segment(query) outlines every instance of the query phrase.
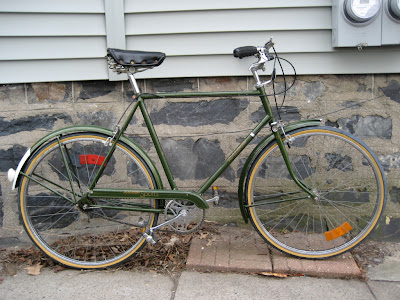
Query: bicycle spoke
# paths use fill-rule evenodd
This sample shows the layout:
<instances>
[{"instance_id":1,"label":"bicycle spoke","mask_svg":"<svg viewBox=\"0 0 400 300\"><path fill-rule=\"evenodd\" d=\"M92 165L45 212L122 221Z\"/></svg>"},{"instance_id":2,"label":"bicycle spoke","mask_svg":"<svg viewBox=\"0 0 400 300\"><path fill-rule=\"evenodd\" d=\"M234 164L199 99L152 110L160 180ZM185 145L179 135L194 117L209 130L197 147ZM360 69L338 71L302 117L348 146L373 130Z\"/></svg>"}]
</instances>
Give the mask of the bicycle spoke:
<instances>
[{"instance_id":1,"label":"bicycle spoke","mask_svg":"<svg viewBox=\"0 0 400 300\"><path fill-rule=\"evenodd\" d=\"M359 142L353 142L352 138L342 131L327 129L321 130L317 129L300 129L291 135L295 140L287 150L296 177L309 187L317 197L294 201L297 192L302 190L291 180L283 159L279 158L280 153L276 143L266 146L264 152L258 156L252 166L259 166L250 170L253 175L248 175L249 181L246 188L254 199L245 206L249 211L251 219L263 238L278 248L291 254L303 257L329 257L347 250L361 242L376 222L382 210L384 200L382 180L377 178L383 174L376 167L379 163L371 163L372 156L367 148ZM273 174L267 167L272 166ZM282 232L288 237L283 239Z\"/></svg>"},{"instance_id":2,"label":"bicycle spoke","mask_svg":"<svg viewBox=\"0 0 400 300\"><path fill-rule=\"evenodd\" d=\"M99 134L74 133L70 135L62 136L39 149L35 153L36 157L33 164L27 167L28 172L22 181L24 193L20 195L26 227L30 229L32 239L43 251L48 251L60 262L67 265L80 268L98 268L107 267L129 258L143 247L145 243L142 232L143 226L153 226L157 221L158 200L134 199L91 199L89 193L86 204L74 205L74 201L68 197L75 197L78 201L97 175L102 157L107 154L109 148L104 146L104 142L109 137ZM109 186L114 188L129 189L151 189L156 186L151 171L144 161L138 159L139 155L128 146L117 144L113 155L106 165L102 175L97 182L96 188L105 189ZM142 208L152 209L147 212Z\"/></svg>"}]
</instances>

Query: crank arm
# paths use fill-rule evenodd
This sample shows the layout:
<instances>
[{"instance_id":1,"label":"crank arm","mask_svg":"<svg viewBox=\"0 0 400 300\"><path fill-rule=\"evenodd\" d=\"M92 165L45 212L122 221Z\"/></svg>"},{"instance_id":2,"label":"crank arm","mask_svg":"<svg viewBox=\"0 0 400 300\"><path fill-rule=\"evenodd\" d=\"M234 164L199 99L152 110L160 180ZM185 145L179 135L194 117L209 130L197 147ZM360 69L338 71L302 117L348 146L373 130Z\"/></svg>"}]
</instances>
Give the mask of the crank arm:
<instances>
[{"instance_id":1,"label":"crank arm","mask_svg":"<svg viewBox=\"0 0 400 300\"><path fill-rule=\"evenodd\" d=\"M153 236L154 235L154 231L159 229L164 226L169 224L177 220L178 219L187 215L187 212L185 211L181 211L177 216L172 219L165 222L154 227L151 227L148 231L149 233L144 232L143 235L147 242L151 243L152 245L156 244L157 240L157 237L155 240Z\"/></svg>"},{"instance_id":2,"label":"crank arm","mask_svg":"<svg viewBox=\"0 0 400 300\"><path fill-rule=\"evenodd\" d=\"M210 199L207 199L206 202L214 202L214 204L219 202L219 196L216 196Z\"/></svg>"},{"instance_id":3,"label":"crank arm","mask_svg":"<svg viewBox=\"0 0 400 300\"><path fill-rule=\"evenodd\" d=\"M216 186L215 186L212 188L213 192L213 198L206 200L206 202L213 202L215 206L219 204L219 199L220 199L219 197L218 190Z\"/></svg>"},{"instance_id":4,"label":"crank arm","mask_svg":"<svg viewBox=\"0 0 400 300\"><path fill-rule=\"evenodd\" d=\"M154 230L157 230L164 226L169 224L172 223L178 219L182 217L187 216L187 214L186 210L182 210L177 216L165 222L154 227L151 227L149 231L150 231L151 234Z\"/></svg>"}]
</instances>

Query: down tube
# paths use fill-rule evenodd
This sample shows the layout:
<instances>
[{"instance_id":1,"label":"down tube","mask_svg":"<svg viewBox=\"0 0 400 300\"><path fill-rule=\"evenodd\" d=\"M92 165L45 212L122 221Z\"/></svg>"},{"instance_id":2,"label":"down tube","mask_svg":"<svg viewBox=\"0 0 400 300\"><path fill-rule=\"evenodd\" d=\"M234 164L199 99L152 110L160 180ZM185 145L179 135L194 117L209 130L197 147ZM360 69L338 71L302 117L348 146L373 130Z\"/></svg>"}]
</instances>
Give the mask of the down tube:
<instances>
[{"instance_id":1,"label":"down tube","mask_svg":"<svg viewBox=\"0 0 400 300\"><path fill-rule=\"evenodd\" d=\"M225 161L221 167L208 179L198 191L197 193L201 194L201 195L205 193L205 192L213 183L226 169L233 161L247 146L254 138L259 132L271 119L271 117L267 115L263 119L253 130L245 139L232 153Z\"/></svg>"}]
</instances>

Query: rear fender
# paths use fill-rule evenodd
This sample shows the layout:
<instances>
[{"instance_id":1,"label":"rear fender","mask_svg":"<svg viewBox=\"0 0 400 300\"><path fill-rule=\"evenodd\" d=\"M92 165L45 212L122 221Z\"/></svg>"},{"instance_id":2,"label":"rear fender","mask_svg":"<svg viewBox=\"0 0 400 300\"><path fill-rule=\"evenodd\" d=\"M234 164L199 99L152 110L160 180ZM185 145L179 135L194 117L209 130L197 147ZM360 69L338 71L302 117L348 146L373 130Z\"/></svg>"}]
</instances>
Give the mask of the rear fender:
<instances>
[{"instance_id":1,"label":"rear fender","mask_svg":"<svg viewBox=\"0 0 400 300\"><path fill-rule=\"evenodd\" d=\"M29 160L41 146L59 136L76 132L85 132L100 133L113 138L114 133L110 130L105 128L94 126L73 126L57 130L47 135L42 138L37 142L29 149L27 151L19 163L15 171L10 169L8 174L8 178L12 183L12 189L14 190L19 185L20 177L21 179L20 173L22 169L23 171L25 165ZM124 143L136 151L141 157L149 167L155 177L158 188L162 189L163 187L162 181L157 169L152 161L139 145L134 142L125 136L121 136L120 141Z\"/></svg>"}]
</instances>

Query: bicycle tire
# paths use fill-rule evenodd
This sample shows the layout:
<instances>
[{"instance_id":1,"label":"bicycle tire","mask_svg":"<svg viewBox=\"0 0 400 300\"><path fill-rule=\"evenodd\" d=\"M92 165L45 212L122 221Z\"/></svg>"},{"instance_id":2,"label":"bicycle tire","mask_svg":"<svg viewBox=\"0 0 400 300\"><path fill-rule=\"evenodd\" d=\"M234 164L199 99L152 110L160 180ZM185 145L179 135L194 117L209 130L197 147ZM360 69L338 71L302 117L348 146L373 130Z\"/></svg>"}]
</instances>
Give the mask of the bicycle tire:
<instances>
[{"instance_id":1,"label":"bicycle tire","mask_svg":"<svg viewBox=\"0 0 400 300\"><path fill-rule=\"evenodd\" d=\"M290 133L293 142L286 148L295 174L318 198L313 199L296 185L290 176L276 141L267 144L254 161L248 173L245 188L245 206L249 217L254 227L264 240L279 250L296 257L319 259L335 256L345 252L356 246L367 237L377 223L385 207L387 190L384 174L376 156L362 141L339 129L321 126L300 129Z\"/></svg>"},{"instance_id":2,"label":"bicycle tire","mask_svg":"<svg viewBox=\"0 0 400 300\"><path fill-rule=\"evenodd\" d=\"M113 266L123 262L131 257L145 245L146 241L142 234L146 226L153 226L157 223L158 213L129 211L101 208L86 211L74 204L74 194L77 199L86 192L96 173L108 152L110 145L106 145L107 135L89 132L81 132L58 137L42 146L35 152L26 165L23 172L32 178L22 177L19 189L19 203L23 224L31 240L47 255L62 264L73 268L86 269L104 268ZM145 161L131 147L121 142L117 142L114 152L95 188L124 188L157 189L155 178ZM93 198L91 203L99 205L104 204L112 207L124 205L138 205L155 208L159 208L159 200L119 199L105 199ZM68 170L73 181L72 186L68 178Z\"/></svg>"}]
</instances>

